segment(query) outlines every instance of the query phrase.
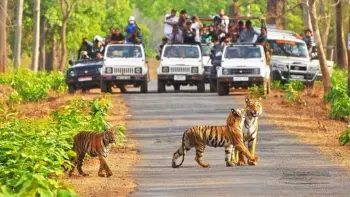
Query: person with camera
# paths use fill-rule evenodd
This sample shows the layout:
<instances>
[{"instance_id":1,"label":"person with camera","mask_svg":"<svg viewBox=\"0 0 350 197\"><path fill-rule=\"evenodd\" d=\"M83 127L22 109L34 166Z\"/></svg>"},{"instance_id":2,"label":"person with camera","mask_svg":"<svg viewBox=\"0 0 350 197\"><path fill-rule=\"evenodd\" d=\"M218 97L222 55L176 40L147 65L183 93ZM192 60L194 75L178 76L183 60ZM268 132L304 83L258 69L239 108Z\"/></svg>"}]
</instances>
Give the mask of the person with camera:
<instances>
[{"instance_id":1,"label":"person with camera","mask_svg":"<svg viewBox=\"0 0 350 197\"><path fill-rule=\"evenodd\" d=\"M186 22L190 21L190 19L188 17L186 10L181 10L180 15L180 17L178 21L178 26L181 31L184 31L186 27Z\"/></svg>"},{"instance_id":2,"label":"person with camera","mask_svg":"<svg viewBox=\"0 0 350 197\"><path fill-rule=\"evenodd\" d=\"M183 33L183 42L186 44L194 44L198 43L196 41L196 31L193 27L192 29L192 22L188 21L187 23L186 21L186 27Z\"/></svg>"},{"instance_id":3,"label":"person with camera","mask_svg":"<svg viewBox=\"0 0 350 197\"><path fill-rule=\"evenodd\" d=\"M241 33L239 38L239 42L254 42L255 35L258 36L260 35L254 30L254 29L250 20L247 20L245 24L245 28Z\"/></svg>"},{"instance_id":4,"label":"person with camera","mask_svg":"<svg viewBox=\"0 0 350 197\"><path fill-rule=\"evenodd\" d=\"M90 57L93 51L93 43L90 42L90 40L89 42L87 38L83 38L82 42L78 51L78 60L81 59L82 55L83 50L84 51L86 52L86 56L88 57L89 55Z\"/></svg>"},{"instance_id":5,"label":"person with camera","mask_svg":"<svg viewBox=\"0 0 350 197\"><path fill-rule=\"evenodd\" d=\"M182 32L177 25L173 27L172 33L168 39L170 42L174 44L179 43L183 43L183 34Z\"/></svg>"},{"instance_id":6,"label":"person with camera","mask_svg":"<svg viewBox=\"0 0 350 197\"><path fill-rule=\"evenodd\" d=\"M169 38L170 34L172 34L173 26L177 25L179 19L176 15L177 12L176 9L172 9L170 14L168 14L165 16L164 27L164 35Z\"/></svg>"},{"instance_id":7,"label":"person with camera","mask_svg":"<svg viewBox=\"0 0 350 197\"><path fill-rule=\"evenodd\" d=\"M201 41L200 33L200 29L204 28L203 27L203 25L199 19L199 17L194 15L191 18L192 23L192 27L195 31L196 32L196 36L195 39L197 43L200 43Z\"/></svg>"},{"instance_id":8,"label":"person with camera","mask_svg":"<svg viewBox=\"0 0 350 197\"><path fill-rule=\"evenodd\" d=\"M125 28L127 40L126 42L128 43L133 42L128 39L132 37L132 34L136 34L135 32L139 33L140 30L141 32L141 28L136 24L135 17L130 15L128 24Z\"/></svg>"},{"instance_id":9,"label":"person with camera","mask_svg":"<svg viewBox=\"0 0 350 197\"><path fill-rule=\"evenodd\" d=\"M225 33L228 33L229 21L228 15L227 17L225 14L225 13L224 9L220 9L218 12L218 16L219 16L221 20L220 19L221 23L220 24L221 28L223 28Z\"/></svg>"},{"instance_id":10,"label":"person with camera","mask_svg":"<svg viewBox=\"0 0 350 197\"><path fill-rule=\"evenodd\" d=\"M127 38L126 43L138 44L142 44L142 36L139 30L135 29L134 30Z\"/></svg>"},{"instance_id":11,"label":"person with camera","mask_svg":"<svg viewBox=\"0 0 350 197\"><path fill-rule=\"evenodd\" d=\"M125 43L125 37L121 32L120 28L115 28L114 30L114 27L112 31L111 29L111 33L108 38L108 43L113 44L121 44Z\"/></svg>"}]
</instances>

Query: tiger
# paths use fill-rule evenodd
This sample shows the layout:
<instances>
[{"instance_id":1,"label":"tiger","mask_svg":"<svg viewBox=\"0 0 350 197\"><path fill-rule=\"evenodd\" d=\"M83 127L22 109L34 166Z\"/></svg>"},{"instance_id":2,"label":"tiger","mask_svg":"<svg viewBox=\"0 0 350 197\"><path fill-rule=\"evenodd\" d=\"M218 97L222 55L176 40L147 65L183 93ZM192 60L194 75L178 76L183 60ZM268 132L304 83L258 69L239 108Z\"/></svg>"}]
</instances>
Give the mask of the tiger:
<instances>
[{"instance_id":1,"label":"tiger","mask_svg":"<svg viewBox=\"0 0 350 197\"><path fill-rule=\"evenodd\" d=\"M239 150L252 161L258 161L259 157L255 156L254 158L249 152L248 149L244 146L243 141L242 131L244 120L244 110L236 109L231 109L232 116L231 117L231 123L233 124L222 126L209 126L197 125L190 128L186 130L183 134L182 139L182 143L179 149L173 154L172 163L172 168L177 168L181 166L184 161L185 153L195 146L196 153L195 160L200 166L206 168L210 167L210 165L204 162L202 159L204 153L205 145L212 147L225 147L225 159L227 167L231 167L235 165L231 160L232 151L234 147ZM176 164L176 160L182 155L182 162L178 165Z\"/></svg>"},{"instance_id":2,"label":"tiger","mask_svg":"<svg viewBox=\"0 0 350 197\"><path fill-rule=\"evenodd\" d=\"M73 166L69 173L69 176L72 176L74 172L76 165L80 177L81 176L88 176L88 174L84 173L82 169L83 162L86 152L92 157L98 157L100 162L100 168L99 166L98 176L105 177L103 170L105 170L107 177L113 176L113 174L108 165L105 159L108 154L112 144L116 141L116 131L115 127L105 127L103 132L94 132L82 131L75 135L74 138L73 149L76 153L76 156L72 158Z\"/></svg>"},{"instance_id":3,"label":"tiger","mask_svg":"<svg viewBox=\"0 0 350 197\"><path fill-rule=\"evenodd\" d=\"M250 97L246 97L245 99L246 109L245 114L244 129L241 131L244 131L243 136L244 142L248 142L248 149L250 153L254 156L256 148L257 135L258 131L258 119L259 117L262 113L262 107L261 100L252 100L248 98ZM232 162L233 162L237 165L244 165L245 163L244 157L242 153L242 152L235 150L234 149L232 157L231 155ZM232 114L230 112L225 123L230 124L232 120L231 119ZM257 162L248 159L248 164L251 165L257 165Z\"/></svg>"}]
</instances>

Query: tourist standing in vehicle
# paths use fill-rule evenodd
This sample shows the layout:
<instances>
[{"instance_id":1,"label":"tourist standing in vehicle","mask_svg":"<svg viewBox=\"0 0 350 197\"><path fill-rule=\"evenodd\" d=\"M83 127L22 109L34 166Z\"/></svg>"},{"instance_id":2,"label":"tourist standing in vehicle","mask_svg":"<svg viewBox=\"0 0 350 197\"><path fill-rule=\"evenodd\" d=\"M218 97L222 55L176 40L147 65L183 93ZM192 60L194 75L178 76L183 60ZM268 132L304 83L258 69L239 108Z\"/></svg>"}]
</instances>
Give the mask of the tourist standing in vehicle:
<instances>
[{"instance_id":1,"label":"tourist standing in vehicle","mask_svg":"<svg viewBox=\"0 0 350 197\"><path fill-rule=\"evenodd\" d=\"M167 37L163 37L162 39L162 43L158 48L159 56L161 56L163 51L164 46L167 44L168 40L168 38Z\"/></svg>"},{"instance_id":2,"label":"tourist standing in vehicle","mask_svg":"<svg viewBox=\"0 0 350 197\"><path fill-rule=\"evenodd\" d=\"M121 32L120 28L115 28L117 29L114 29L110 36L108 40L109 40L109 43L114 44L120 44L125 43L125 37Z\"/></svg>"},{"instance_id":3,"label":"tourist standing in vehicle","mask_svg":"<svg viewBox=\"0 0 350 197\"><path fill-rule=\"evenodd\" d=\"M253 29L252 24L250 20L247 20L245 26L245 28L241 33L239 40L239 42L254 42L255 35L258 36L260 35Z\"/></svg>"},{"instance_id":4,"label":"tourist standing in vehicle","mask_svg":"<svg viewBox=\"0 0 350 197\"><path fill-rule=\"evenodd\" d=\"M224 9L220 9L218 12L218 16L219 16L221 20L221 24L220 24L223 29L224 29L225 33L228 33L229 20L228 16L225 15Z\"/></svg>"},{"instance_id":5,"label":"tourist standing in vehicle","mask_svg":"<svg viewBox=\"0 0 350 197\"><path fill-rule=\"evenodd\" d=\"M186 27L183 33L183 42L186 44L195 44L197 43L195 37L196 39L196 32L195 32L196 30L192 28L192 24L189 20L186 24Z\"/></svg>"},{"instance_id":6,"label":"tourist standing in vehicle","mask_svg":"<svg viewBox=\"0 0 350 197\"><path fill-rule=\"evenodd\" d=\"M164 34L168 39L172 33L173 27L173 26L177 25L179 19L176 15L177 12L176 9L172 9L170 14L168 14L165 16L164 27Z\"/></svg>"},{"instance_id":7,"label":"tourist standing in vehicle","mask_svg":"<svg viewBox=\"0 0 350 197\"><path fill-rule=\"evenodd\" d=\"M87 38L83 38L82 42L78 51L78 61L81 58L83 50L84 51L86 51L86 56L91 56L93 49L93 43L90 42L90 40L89 42Z\"/></svg>"},{"instance_id":8,"label":"tourist standing in vehicle","mask_svg":"<svg viewBox=\"0 0 350 197\"><path fill-rule=\"evenodd\" d=\"M208 29L209 27L204 24L202 29L201 38L201 42L204 43L210 43L212 38L210 34Z\"/></svg>"},{"instance_id":9,"label":"tourist standing in vehicle","mask_svg":"<svg viewBox=\"0 0 350 197\"><path fill-rule=\"evenodd\" d=\"M187 14L186 10L181 10L180 15L180 17L178 21L178 26L181 31L185 31L184 30L186 27L186 22L190 21Z\"/></svg>"},{"instance_id":10,"label":"tourist standing in vehicle","mask_svg":"<svg viewBox=\"0 0 350 197\"><path fill-rule=\"evenodd\" d=\"M103 38L99 36L95 36L94 40L93 49L93 53L92 58L95 58L96 57L98 53L102 53L103 55L105 47L103 42Z\"/></svg>"},{"instance_id":11,"label":"tourist standing in vehicle","mask_svg":"<svg viewBox=\"0 0 350 197\"><path fill-rule=\"evenodd\" d=\"M198 16L193 15L191 18L192 24L192 28L195 30L196 34L195 40L198 44L199 43L201 42L200 31L200 30L203 26L203 25L200 21Z\"/></svg>"},{"instance_id":12,"label":"tourist standing in vehicle","mask_svg":"<svg viewBox=\"0 0 350 197\"><path fill-rule=\"evenodd\" d=\"M178 26L173 26L173 30L171 35L170 36L169 41L174 44L179 43L183 43L183 36L182 32L179 28Z\"/></svg>"},{"instance_id":13,"label":"tourist standing in vehicle","mask_svg":"<svg viewBox=\"0 0 350 197\"><path fill-rule=\"evenodd\" d=\"M130 16L129 18L129 22L127 26L125 28L127 40L128 43L128 38L131 37L130 35L136 32L135 31L135 30L140 31L141 31L140 27L136 24L135 18L134 16Z\"/></svg>"},{"instance_id":14,"label":"tourist standing in vehicle","mask_svg":"<svg viewBox=\"0 0 350 197\"><path fill-rule=\"evenodd\" d=\"M238 26L235 26L234 30L235 40L238 41L242 32L245 29L243 21L239 21L237 25Z\"/></svg>"},{"instance_id":15,"label":"tourist standing in vehicle","mask_svg":"<svg viewBox=\"0 0 350 197\"><path fill-rule=\"evenodd\" d=\"M138 44L142 44L142 36L139 30L138 29L134 29L134 30L127 38L126 43Z\"/></svg>"},{"instance_id":16,"label":"tourist standing in vehicle","mask_svg":"<svg viewBox=\"0 0 350 197\"><path fill-rule=\"evenodd\" d=\"M296 33L294 33L294 37L295 36L299 39L303 40L306 43L307 47L308 50L311 55L311 53L312 47L314 43L312 37L312 31L309 29L307 29L304 31L305 35L303 37Z\"/></svg>"},{"instance_id":17,"label":"tourist standing in vehicle","mask_svg":"<svg viewBox=\"0 0 350 197\"><path fill-rule=\"evenodd\" d=\"M261 27L261 32L256 41L256 44L264 46L265 51L266 50L265 46L266 48L267 38L267 32L266 27Z\"/></svg>"}]
</instances>

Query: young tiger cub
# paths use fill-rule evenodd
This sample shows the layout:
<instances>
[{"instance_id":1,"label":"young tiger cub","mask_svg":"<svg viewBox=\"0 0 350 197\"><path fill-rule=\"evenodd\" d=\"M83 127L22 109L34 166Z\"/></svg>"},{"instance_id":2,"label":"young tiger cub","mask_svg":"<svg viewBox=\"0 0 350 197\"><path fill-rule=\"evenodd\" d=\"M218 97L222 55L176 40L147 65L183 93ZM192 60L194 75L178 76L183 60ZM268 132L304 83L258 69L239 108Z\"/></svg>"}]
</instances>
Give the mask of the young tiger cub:
<instances>
[{"instance_id":1,"label":"young tiger cub","mask_svg":"<svg viewBox=\"0 0 350 197\"><path fill-rule=\"evenodd\" d=\"M82 169L83 161L86 153L93 157L98 157L100 162L100 167L98 172L98 176L103 177L106 175L102 171L105 170L108 177L112 175L112 172L107 164L105 159L108 154L112 144L115 142L116 136L116 127L108 128L106 126L103 133L99 132L92 132L82 131L75 135L74 138L73 150L76 152L76 156L73 160L73 168L69 171L69 176L72 176L74 172L76 166L80 176L88 176L88 174L84 173Z\"/></svg>"},{"instance_id":2,"label":"young tiger cub","mask_svg":"<svg viewBox=\"0 0 350 197\"><path fill-rule=\"evenodd\" d=\"M246 97L245 100L246 106L245 111L246 109L243 133L244 142L248 142L248 148L250 153L254 156L256 148L257 135L258 131L258 119L259 117L262 113L262 105L259 98L259 100L252 100L248 98L250 97ZM234 149L232 157L231 155L232 161L233 162L234 162L238 165L243 165L245 164L245 160L242 152L235 150ZM251 165L257 165L257 162L252 160L248 159L248 164ZM227 124L231 124L231 112L228 116L227 120Z\"/></svg>"},{"instance_id":3,"label":"young tiger cub","mask_svg":"<svg viewBox=\"0 0 350 197\"><path fill-rule=\"evenodd\" d=\"M231 115L232 113L230 124L223 126L208 126L200 125L194 126L185 131L182 138L182 144L180 148L173 154L172 163L172 168L177 168L181 166L184 161L185 152L190 150L191 148L195 147L196 151L196 155L195 160L200 166L205 167L210 167L210 165L205 163L202 159L204 152L205 146L216 147L225 147L225 156L226 166L234 166L234 164L231 160L232 151L233 147L239 150L252 161L258 161L258 157L253 157L246 148L243 143L242 129L244 121L244 110L239 110L231 109ZM182 155L182 162L178 165L176 164L176 160Z\"/></svg>"}]
</instances>

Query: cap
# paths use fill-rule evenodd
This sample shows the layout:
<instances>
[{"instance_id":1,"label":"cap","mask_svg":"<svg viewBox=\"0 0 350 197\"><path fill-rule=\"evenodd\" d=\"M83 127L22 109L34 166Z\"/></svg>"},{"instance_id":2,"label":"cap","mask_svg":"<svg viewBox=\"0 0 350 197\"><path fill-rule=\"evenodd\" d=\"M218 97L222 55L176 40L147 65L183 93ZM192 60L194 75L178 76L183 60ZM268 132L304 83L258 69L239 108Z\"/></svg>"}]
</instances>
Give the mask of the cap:
<instances>
[{"instance_id":1,"label":"cap","mask_svg":"<svg viewBox=\"0 0 350 197\"><path fill-rule=\"evenodd\" d=\"M221 18L220 17L216 15L213 19L213 21L221 21Z\"/></svg>"},{"instance_id":2,"label":"cap","mask_svg":"<svg viewBox=\"0 0 350 197\"><path fill-rule=\"evenodd\" d=\"M130 16L129 19L129 21L134 21L135 19L135 17L134 16Z\"/></svg>"}]
</instances>

